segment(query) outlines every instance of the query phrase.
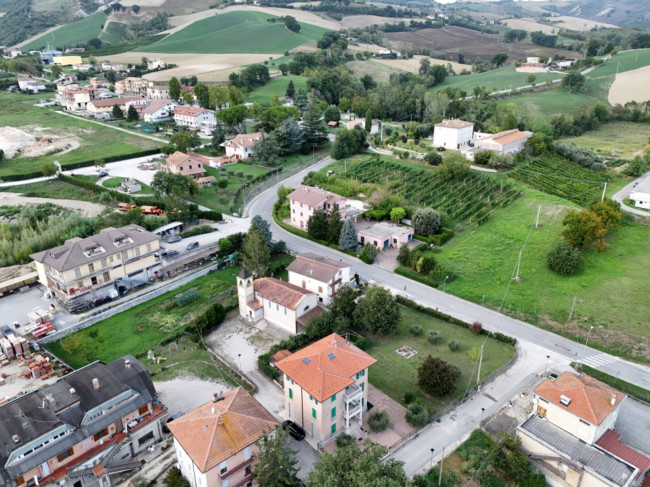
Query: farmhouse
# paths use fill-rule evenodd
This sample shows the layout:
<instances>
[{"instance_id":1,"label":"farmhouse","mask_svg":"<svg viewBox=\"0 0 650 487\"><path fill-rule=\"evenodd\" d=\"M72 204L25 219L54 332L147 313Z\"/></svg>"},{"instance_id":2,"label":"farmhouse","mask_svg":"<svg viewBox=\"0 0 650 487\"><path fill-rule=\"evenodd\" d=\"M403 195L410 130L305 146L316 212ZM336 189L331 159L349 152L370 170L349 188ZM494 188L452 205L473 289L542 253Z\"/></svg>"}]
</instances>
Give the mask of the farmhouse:
<instances>
[{"instance_id":1,"label":"farmhouse","mask_svg":"<svg viewBox=\"0 0 650 487\"><path fill-rule=\"evenodd\" d=\"M118 105L125 114L128 108L127 103L144 99L140 97L128 97L126 98L119 98L99 99L91 100L87 105L88 112L95 114L100 114L105 113L110 115L114 106Z\"/></svg>"},{"instance_id":2,"label":"farmhouse","mask_svg":"<svg viewBox=\"0 0 650 487\"><path fill-rule=\"evenodd\" d=\"M140 463L131 458L161 438L160 417L166 412L157 401L157 394L147 369L132 356L128 355L107 364L97 361L69 374L43 389L22 395L0 406L0 437L3 447L0 457L0 475L5 485L26 486L82 483L86 485L110 485L109 477L112 473L125 472L139 468Z\"/></svg>"},{"instance_id":3,"label":"farmhouse","mask_svg":"<svg viewBox=\"0 0 650 487\"><path fill-rule=\"evenodd\" d=\"M347 286L350 282L350 267L342 262L312 253L299 254L296 258L287 268L289 275L289 283L299 286L310 291L318 294L318 301L326 306L330 305L336 293L342 286Z\"/></svg>"},{"instance_id":4,"label":"farmhouse","mask_svg":"<svg viewBox=\"0 0 650 487\"><path fill-rule=\"evenodd\" d=\"M357 239L362 246L368 244L374 245L379 251L390 248L399 248L402 244L410 242L413 238L414 232L413 228L389 222L382 221L375 224L368 228L357 231Z\"/></svg>"},{"instance_id":5,"label":"farmhouse","mask_svg":"<svg viewBox=\"0 0 650 487\"><path fill-rule=\"evenodd\" d=\"M449 150L459 150L468 146L473 139L473 123L456 119L446 119L439 123L434 125L434 130L433 145L436 147L443 147Z\"/></svg>"},{"instance_id":6,"label":"farmhouse","mask_svg":"<svg viewBox=\"0 0 650 487\"><path fill-rule=\"evenodd\" d=\"M165 69L167 64L163 61L159 59L147 58L146 62L147 64L147 70Z\"/></svg>"},{"instance_id":7,"label":"farmhouse","mask_svg":"<svg viewBox=\"0 0 650 487\"><path fill-rule=\"evenodd\" d=\"M258 401L239 387L224 394L214 394L214 400L198 407L170 423L169 428L173 436L177 459L182 473L192 487L252 486L254 478L253 469L257 461L259 452L257 441L274 430L279 422Z\"/></svg>"},{"instance_id":8,"label":"farmhouse","mask_svg":"<svg viewBox=\"0 0 650 487\"><path fill-rule=\"evenodd\" d=\"M148 283L151 271L161 264L155 255L159 249L159 237L134 224L117 229L111 227L101 230L99 234L84 239L74 238L65 241L63 245L33 254L29 256L34 260L40 283L46 287L66 309L72 309L79 303L85 303L95 298L108 295L115 285L124 282Z\"/></svg>"},{"instance_id":9,"label":"farmhouse","mask_svg":"<svg viewBox=\"0 0 650 487\"><path fill-rule=\"evenodd\" d=\"M145 122L150 123L155 123L172 119L174 110L178 105L177 103L169 99L153 99L142 111L142 116Z\"/></svg>"},{"instance_id":10,"label":"farmhouse","mask_svg":"<svg viewBox=\"0 0 650 487\"><path fill-rule=\"evenodd\" d=\"M216 119L214 111L209 110L197 107L179 106L174 109L174 120L178 126L186 126L193 130L200 130L204 124L216 124Z\"/></svg>"},{"instance_id":11,"label":"farmhouse","mask_svg":"<svg viewBox=\"0 0 650 487\"><path fill-rule=\"evenodd\" d=\"M77 111L86 110L89 103L97 98L98 93L96 89L91 87L80 87L77 85L65 87L61 89L57 88L59 100L64 110L71 111Z\"/></svg>"},{"instance_id":12,"label":"farmhouse","mask_svg":"<svg viewBox=\"0 0 650 487\"><path fill-rule=\"evenodd\" d=\"M240 134L231 139L225 141L225 142L220 145L225 148L226 157L229 157L239 159L245 159L253 155L253 146L264 138L269 135L261 131L256 133L246 134Z\"/></svg>"},{"instance_id":13,"label":"farmhouse","mask_svg":"<svg viewBox=\"0 0 650 487\"><path fill-rule=\"evenodd\" d=\"M42 82L35 80L31 78L18 78L18 85L21 91L30 93L34 94L40 92L45 91L46 87Z\"/></svg>"},{"instance_id":14,"label":"farmhouse","mask_svg":"<svg viewBox=\"0 0 650 487\"><path fill-rule=\"evenodd\" d=\"M119 95L133 96L138 95L142 96L146 95L147 91L149 87L149 81L142 78L134 77L129 77L115 82L115 93Z\"/></svg>"},{"instance_id":15,"label":"farmhouse","mask_svg":"<svg viewBox=\"0 0 650 487\"><path fill-rule=\"evenodd\" d=\"M340 211L342 219L345 215L346 204L347 200L343 197L320 188L302 185L287 196L290 202L290 223L297 228L306 229L309 218L318 208L328 212L336 208Z\"/></svg>"},{"instance_id":16,"label":"farmhouse","mask_svg":"<svg viewBox=\"0 0 650 487\"><path fill-rule=\"evenodd\" d=\"M633 191L631 193L629 198L634 201L636 207L642 208L650 210L650 177L648 177L635 186Z\"/></svg>"},{"instance_id":17,"label":"farmhouse","mask_svg":"<svg viewBox=\"0 0 650 487\"><path fill-rule=\"evenodd\" d=\"M8 48L4 51L5 53L3 57L6 59L12 59L17 57L23 55L21 49L17 48Z\"/></svg>"},{"instance_id":18,"label":"farmhouse","mask_svg":"<svg viewBox=\"0 0 650 487\"><path fill-rule=\"evenodd\" d=\"M108 88L109 85L106 79L98 77L94 77L90 79L90 86L94 88Z\"/></svg>"},{"instance_id":19,"label":"farmhouse","mask_svg":"<svg viewBox=\"0 0 650 487\"><path fill-rule=\"evenodd\" d=\"M532 132L522 132L517 129L513 129L493 134L486 135L476 140L476 148L484 150L490 150L500 154L513 154L519 152L523 149L526 142L532 135Z\"/></svg>"},{"instance_id":20,"label":"farmhouse","mask_svg":"<svg viewBox=\"0 0 650 487\"><path fill-rule=\"evenodd\" d=\"M285 416L303 427L307 435L320 446L324 446L342 432L354 435L358 434L362 425L362 416L368 406L368 368L375 363L375 359L336 333L334 333L278 361L275 366L285 374L284 383Z\"/></svg>"},{"instance_id":21,"label":"farmhouse","mask_svg":"<svg viewBox=\"0 0 650 487\"><path fill-rule=\"evenodd\" d=\"M217 179L213 176L205 177L205 166L207 158L191 152L187 154L178 151L166 158L166 164L163 168L164 171L174 174L181 174L189 177L195 180L200 187L205 187L213 184Z\"/></svg>"},{"instance_id":22,"label":"farmhouse","mask_svg":"<svg viewBox=\"0 0 650 487\"><path fill-rule=\"evenodd\" d=\"M295 334L306 325L307 320L316 313L320 313L322 308L318 308L318 298L317 294L301 287L270 277L253 280L253 276L243 267L237 278L238 295L240 316L254 323L258 322L263 319L285 331Z\"/></svg>"},{"instance_id":23,"label":"farmhouse","mask_svg":"<svg viewBox=\"0 0 650 487\"><path fill-rule=\"evenodd\" d=\"M635 480L646 473L650 467L650 459L619 441L621 436L613 431L622 403L626 396L620 392L586 375L580 376L569 371L554 380L547 379L534 390L533 412L517 429L517 436L522 440L522 448L541 471L545 474L550 485L566 486L585 485L608 487L627 487L635 484Z\"/></svg>"},{"instance_id":24,"label":"farmhouse","mask_svg":"<svg viewBox=\"0 0 650 487\"><path fill-rule=\"evenodd\" d=\"M352 130L357 126L359 126L363 128L365 127L365 120L364 118L360 118L346 123L346 127L348 130ZM379 131L379 127L378 123L375 122L371 122L371 128L370 132L371 134L378 133Z\"/></svg>"}]
</instances>

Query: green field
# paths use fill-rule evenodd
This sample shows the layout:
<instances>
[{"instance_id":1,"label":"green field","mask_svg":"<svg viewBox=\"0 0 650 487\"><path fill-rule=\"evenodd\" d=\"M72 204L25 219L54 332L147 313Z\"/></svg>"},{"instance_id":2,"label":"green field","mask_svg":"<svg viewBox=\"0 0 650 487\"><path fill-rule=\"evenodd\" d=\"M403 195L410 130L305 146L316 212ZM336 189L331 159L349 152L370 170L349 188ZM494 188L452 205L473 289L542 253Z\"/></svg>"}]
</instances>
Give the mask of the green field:
<instances>
[{"instance_id":1,"label":"green field","mask_svg":"<svg viewBox=\"0 0 650 487\"><path fill-rule=\"evenodd\" d=\"M271 23L266 20L275 17L261 12L234 11L208 18L198 21L154 44L137 49L136 51L180 53L282 53L312 40L320 39L327 30L310 24L302 23L300 33L295 33L285 28L282 22Z\"/></svg>"},{"instance_id":2,"label":"green field","mask_svg":"<svg viewBox=\"0 0 650 487\"><path fill-rule=\"evenodd\" d=\"M259 88L251 93L247 101L251 103L269 103L274 95L276 94L280 97L284 97L288 85L290 81L293 81L296 93L300 89L307 91L306 77L300 76L286 76L282 77L276 78L264 86Z\"/></svg>"},{"instance_id":3,"label":"green field","mask_svg":"<svg viewBox=\"0 0 650 487\"><path fill-rule=\"evenodd\" d=\"M68 46L76 44L84 44L90 39L99 37L103 26L108 16L102 11L93 14L83 19L66 24L50 33L36 39L22 47L23 50L31 50L44 48L48 42L52 48ZM101 39L109 42L109 39Z\"/></svg>"},{"instance_id":4,"label":"green field","mask_svg":"<svg viewBox=\"0 0 650 487\"><path fill-rule=\"evenodd\" d=\"M474 334L468 330L400 305L401 318L398 331L395 335L369 337L369 346L366 351L378 362L370 368L369 382L397 401L404 405L404 392L414 392L423 399L430 412L439 411L455 399L462 397L472 377L471 388L476 384L476 362L469 359L468 352L473 347L480 347L485 340L484 336ZM417 383L417 367L430 354L460 368L461 374L454 393L442 398L424 396ZM482 379L486 378L508 362L515 354L512 346L489 338L485 343L481 372ZM404 345L408 345L418 351L417 355L407 360L394 351ZM437 330L443 337L441 344L433 345L427 341L426 335L429 330ZM452 339L462 343L462 349L453 353L446 343ZM414 336L408 329L415 324L419 325L425 330L421 336Z\"/></svg>"},{"instance_id":5,"label":"green field","mask_svg":"<svg viewBox=\"0 0 650 487\"><path fill-rule=\"evenodd\" d=\"M440 89L448 86L471 93L475 86L481 86L489 90L493 90L497 91L529 85L528 76L532 74L536 77L535 84L543 84L547 81L557 80L563 77L563 73L517 73L514 65L509 65L504 67L476 74L447 77L443 83L434 89Z\"/></svg>"},{"instance_id":6,"label":"green field","mask_svg":"<svg viewBox=\"0 0 650 487\"><path fill-rule=\"evenodd\" d=\"M502 209L481 227L467 227L443 248L438 257L439 262L458 274L458 278L446 286L448 292L497 310L503 302L503 312L535 324L551 327L554 331L583 341L590 326L595 326L590 338L590 345L607 347L610 351L638 358L650 359L649 345L638 337L648 337L647 323L650 318L647 304L650 300L650 286L639 285L636 276L650 273L648 250L650 243L650 233L647 226L626 222L610 231L608 238L611 247L604 253L586 252L584 268L575 276L563 277L550 271L545 264L545 256L560 238L563 215L574 206L565 200L530 189L524 189L523 195L506 208ZM520 269L521 282L511 281L520 251L525 242ZM578 297L575 310L579 321L567 323L574 295ZM541 204L540 227L531 229Z\"/></svg>"},{"instance_id":7,"label":"green field","mask_svg":"<svg viewBox=\"0 0 650 487\"><path fill-rule=\"evenodd\" d=\"M650 125L628 122L617 122L604 125L594 130L589 131L578 137L568 137L560 140L566 142L590 149L605 157L612 158L616 158L631 159L638 155L642 155L650 140Z\"/></svg>"},{"instance_id":8,"label":"green field","mask_svg":"<svg viewBox=\"0 0 650 487\"><path fill-rule=\"evenodd\" d=\"M0 187L0 192L4 192L15 193L30 197L35 197L61 199L69 199L83 201L98 202L98 195L86 189L66 183L58 179L45 180L34 183Z\"/></svg>"},{"instance_id":9,"label":"green field","mask_svg":"<svg viewBox=\"0 0 650 487\"><path fill-rule=\"evenodd\" d=\"M346 63L346 66L351 69L355 77L360 78L367 74L373 77L374 81L388 83L390 79L391 74L396 74L404 71L392 66L390 66L371 60L364 61L357 60Z\"/></svg>"},{"instance_id":10,"label":"green field","mask_svg":"<svg viewBox=\"0 0 650 487\"><path fill-rule=\"evenodd\" d=\"M641 49L623 52L620 52L586 75L589 77L592 78L619 73L636 69L650 65L650 49Z\"/></svg>"},{"instance_id":11,"label":"green field","mask_svg":"<svg viewBox=\"0 0 650 487\"><path fill-rule=\"evenodd\" d=\"M0 92L0 126L13 126L33 134L35 129L55 138L60 137L70 138L72 142L80 146L63 154L55 153L30 159L18 157L0 162L0 178L7 175L24 174L39 171L45 163L57 160L64 166L77 162L117 156L127 156L136 152L161 146L163 142L157 143L149 139L132 135L106 127L80 120L58 113L51 109L34 107L39 97Z\"/></svg>"}]
</instances>

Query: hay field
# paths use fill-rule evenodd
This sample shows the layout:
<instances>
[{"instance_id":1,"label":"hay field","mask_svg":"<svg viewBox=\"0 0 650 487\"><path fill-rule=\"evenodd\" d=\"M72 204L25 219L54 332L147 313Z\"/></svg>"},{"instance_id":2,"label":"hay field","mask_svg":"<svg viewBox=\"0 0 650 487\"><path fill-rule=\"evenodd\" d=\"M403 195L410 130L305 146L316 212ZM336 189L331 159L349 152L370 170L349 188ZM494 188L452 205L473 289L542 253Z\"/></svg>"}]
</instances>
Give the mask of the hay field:
<instances>
[{"instance_id":1,"label":"hay field","mask_svg":"<svg viewBox=\"0 0 650 487\"><path fill-rule=\"evenodd\" d=\"M650 89L647 88L650 86L650 66L617 74L615 79L610 88L608 99L609 103L613 105L618 104L624 104L631 101L642 102L650 100Z\"/></svg>"},{"instance_id":2,"label":"hay field","mask_svg":"<svg viewBox=\"0 0 650 487\"><path fill-rule=\"evenodd\" d=\"M418 73L420 66L421 59L427 59L431 65L442 65L446 67L450 63L453 69L456 73L460 73L464 69L471 69L471 67L465 64L461 64L454 61L443 60L431 58L427 56L416 55L409 59L387 59L377 58L372 60L376 62L390 67L414 73Z\"/></svg>"},{"instance_id":3,"label":"hay field","mask_svg":"<svg viewBox=\"0 0 650 487\"><path fill-rule=\"evenodd\" d=\"M534 19L526 18L511 18L502 20L501 22L511 28L516 29L520 29L528 31L528 32L541 31L546 34L557 34L559 28L555 26L536 22Z\"/></svg>"},{"instance_id":4,"label":"hay field","mask_svg":"<svg viewBox=\"0 0 650 487\"><path fill-rule=\"evenodd\" d=\"M581 31L589 31L595 27L602 28L609 28L618 29L618 26L611 24L589 20L577 17L565 16L559 16L555 17L552 17L552 21L559 27L570 30Z\"/></svg>"},{"instance_id":5,"label":"hay field","mask_svg":"<svg viewBox=\"0 0 650 487\"><path fill-rule=\"evenodd\" d=\"M415 19L407 18L385 17L370 15L357 15L355 16L346 16L337 24L339 25L338 29L361 28L374 25L391 24L396 24L403 21L407 26L410 21Z\"/></svg>"},{"instance_id":6,"label":"hay field","mask_svg":"<svg viewBox=\"0 0 650 487\"><path fill-rule=\"evenodd\" d=\"M367 74L371 76L376 82L388 82L391 74L400 72L400 69L394 68L390 66L378 63L376 59L365 61L351 61L345 64L352 71L355 77L360 78Z\"/></svg>"}]
</instances>

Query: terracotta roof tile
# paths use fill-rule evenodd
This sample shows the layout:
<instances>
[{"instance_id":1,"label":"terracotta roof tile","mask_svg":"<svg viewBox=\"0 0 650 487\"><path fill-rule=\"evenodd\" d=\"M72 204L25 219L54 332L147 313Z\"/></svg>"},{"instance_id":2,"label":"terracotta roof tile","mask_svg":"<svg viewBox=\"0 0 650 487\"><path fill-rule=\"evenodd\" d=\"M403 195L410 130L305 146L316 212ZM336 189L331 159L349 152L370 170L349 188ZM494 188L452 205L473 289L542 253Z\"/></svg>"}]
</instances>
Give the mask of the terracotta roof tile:
<instances>
[{"instance_id":1,"label":"terracotta roof tile","mask_svg":"<svg viewBox=\"0 0 650 487\"><path fill-rule=\"evenodd\" d=\"M527 139L531 136L531 132L522 132L516 129L501 132L479 139L482 141L487 140L491 140L502 145L505 145L514 141L523 139Z\"/></svg>"},{"instance_id":2,"label":"terracotta roof tile","mask_svg":"<svg viewBox=\"0 0 650 487\"><path fill-rule=\"evenodd\" d=\"M169 424L169 428L175 438L199 469L204 473L255 442L275 427L279 423L266 409L243 389L240 387L225 394L223 400L204 404L182 416Z\"/></svg>"},{"instance_id":3,"label":"terracotta roof tile","mask_svg":"<svg viewBox=\"0 0 650 487\"><path fill-rule=\"evenodd\" d=\"M321 282L327 283L336 280L336 276L339 270L348 266L339 261L311 253L304 254L299 254L293 262L287 267L287 271L294 272L300 275L313 278Z\"/></svg>"},{"instance_id":4,"label":"terracotta roof tile","mask_svg":"<svg viewBox=\"0 0 650 487\"><path fill-rule=\"evenodd\" d=\"M199 107L179 106L174 109L174 114L177 115L191 116L195 117L201 113L208 110Z\"/></svg>"},{"instance_id":5,"label":"terracotta roof tile","mask_svg":"<svg viewBox=\"0 0 650 487\"><path fill-rule=\"evenodd\" d=\"M254 281L254 288L256 296L258 296L289 309L295 310L301 301L305 296L314 294L313 292L275 278L268 277L258 279Z\"/></svg>"},{"instance_id":6,"label":"terracotta roof tile","mask_svg":"<svg viewBox=\"0 0 650 487\"><path fill-rule=\"evenodd\" d=\"M554 381L546 380L535 389L535 393L540 396L595 425L599 425L609 414L626 396L622 393L591 377L585 375L581 377L571 372L565 372ZM562 405L560 401L562 395L572 399L567 407ZM614 403L612 406L612 398L614 398Z\"/></svg>"},{"instance_id":7,"label":"terracotta roof tile","mask_svg":"<svg viewBox=\"0 0 650 487\"><path fill-rule=\"evenodd\" d=\"M97 108L103 108L110 107L116 105L125 105L128 101L143 100L143 97L127 97L125 98L118 98L100 99L92 100L88 103Z\"/></svg>"},{"instance_id":8,"label":"terracotta roof tile","mask_svg":"<svg viewBox=\"0 0 650 487\"><path fill-rule=\"evenodd\" d=\"M650 458L620 442L621 435L613 430L609 429L597 440L596 445L624 461L638 468L642 475L650 469Z\"/></svg>"},{"instance_id":9,"label":"terracotta roof tile","mask_svg":"<svg viewBox=\"0 0 650 487\"><path fill-rule=\"evenodd\" d=\"M235 147L248 148L253 146L261 140L266 137L268 137L268 134L264 132L255 132L257 133L245 134L240 134L231 139L227 140L221 145L225 147Z\"/></svg>"},{"instance_id":10,"label":"terracotta roof tile","mask_svg":"<svg viewBox=\"0 0 650 487\"><path fill-rule=\"evenodd\" d=\"M345 199L341 196L323 189L309 186L301 185L301 186L288 195L287 198L296 202L305 204L309 207L312 207L322 202L328 198L333 197L337 199Z\"/></svg>"},{"instance_id":11,"label":"terracotta roof tile","mask_svg":"<svg viewBox=\"0 0 650 487\"><path fill-rule=\"evenodd\" d=\"M279 361L275 366L279 369L315 398L322 402L355 382L353 376L376 362L375 359L354 345L348 342L338 334L334 333L306 347Z\"/></svg>"}]
</instances>

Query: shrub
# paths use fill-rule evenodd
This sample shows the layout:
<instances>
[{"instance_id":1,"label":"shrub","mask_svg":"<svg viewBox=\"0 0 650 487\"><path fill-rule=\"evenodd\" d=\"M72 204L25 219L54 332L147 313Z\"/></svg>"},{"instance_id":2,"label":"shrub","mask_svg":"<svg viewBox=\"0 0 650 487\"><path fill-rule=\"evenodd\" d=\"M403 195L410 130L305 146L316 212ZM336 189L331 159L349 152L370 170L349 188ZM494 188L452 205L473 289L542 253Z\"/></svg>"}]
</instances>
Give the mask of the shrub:
<instances>
[{"instance_id":1,"label":"shrub","mask_svg":"<svg viewBox=\"0 0 650 487\"><path fill-rule=\"evenodd\" d=\"M417 325L412 325L409 329L409 330L412 334L416 336L420 336L423 334L423 330L422 326L415 324Z\"/></svg>"},{"instance_id":2,"label":"shrub","mask_svg":"<svg viewBox=\"0 0 650 487\"><path fill-rule=\"evenodd\" d=\"M355 443L355 441L354 437L349 434L345 433L343 433L336 437L336 443L338 448L343 448L347 446L351 445Z\"/></svg>"},{"instance_id":3,"label":"shrub","mask_svg":"<svg viewBox=\"0 0 650 487\"><path fill-rule=\"evenodd\" d=\"M429 413L427 409L423 406L419 404L412 404L408 406L408 408L405 417L408 423L415 427L422 427L426 425L429 421Z\"/></svg>"},{"instance_id":4,"label":"shrub","mask_svg":"<svg viewBox=\"0 0 650 487\"><path fill-rule=\"evenodd\" d=\"M431 151L427 153L424 157L424 159L428 164L436 166L440 164L442 161L442 156L436 152Z\"/></svg>"},{"instance_id":5,"label":"shrub","mask_svg":"<svg viewBox=\"0 0 650 487\"><path fill-rule=\"evenodd\" d=\"M475 321L470 325L470 329L473 333L478 334L480 334L483 328L481 323L477 321Z\"/></svg>"},{"instance_id":6,"label":"shrub","mask_svg":"<svg viewBox=\"0 0 650 487\"><path fill-rule=\"evenodd\" d=\"M561 275L566 276L573 275L579 271L583 264L583 255L581 251L575 248L567 242L563 240L556 244L554 248L547 254L547 266L553 271Z\"/></svg>"},{"instance_id":7,"label":"shrub","mask_svg":"<svg viewBox=\"0 0 650 487\"><path fill-rule=\"evenodd\" d=\"M387 429L389 424L389 414L385 411L375 411L370 414L368 419L368 423L370 428L375 432L379 432L383 431Z\"/></svg>"},{"instance_id":8,"label":"shrub","mask_svg":"<svg viewBox=\"0 0 650 487\"><path fill-rule=\"evenodd\" d=\"M415 233L426 236L436 233L440 227L440 213L431 208L420 208L415 211L412 220Z\"/></svg>"},{"instance_id":9,"label":"shrub","mask_svg":"<svg viewBox=\"0 0 650 487\"><path fill-rule=\"evenodd\" d=\"M454 352L460 351L462 347L462 345L461 343L453 339L448 342L448 346L451 351Z\"/></svg>"},{"instance_id":10,"label":"shrub","mask_svg":"<svg viewBox=\"0 0 650 487\"><path fill-rule=\"evenodd\" d=\"M418 375L418 383L425 393L435 396L445 396L451 393L455 388L458 377L452 365L437 357L429 355L424 360L417 369Z\"/></svg>"},{"instance_id":11,"label":"shrub","mask_svg":"<svg viewBox=\"0 0 650 487\"><path fill-rule=\"evenodd\" d=\"M217 231L219 229L206 225L200 225L184 231L180 232L179 236L183 238L193 237L196 236Z\"/></svg>"},{"instance_id":12,"label":"shrub","mask_svg":"<svg viewBox=\"0 0 650 487\"><path fill-rule=\"evenodd\" d=\"M424 275L427 275L436 268L436 261L434 257L430 255L423 256L417 261L415 269L418 272Z\"/></svg>"},{"instance_id":13,"label":"shrub","mask_svg":"<svg viewBox=\"0 0 650 487\"><path fill-rule=\"evenodd\" d=\"M368 243L363 249L361 253L361 260L366 263L369 264L373 264L378 253L378 252L375 246Z\"/></svg>"},{"instance_id":14,"label":"shrub","mask_svg":"<svg viewBox=\"0 0 650 487\"><path fill-rule=\"evenodd\" d=\"M406 405L411 404L415 399L415 394L411 391L406 391L404 394L403 400Z\"/></svg>"},{"instance_id":15,"label":"shrub","mask_svg":"<svg viewBox=\"0 0 650 487\"><path fill-rule=\"evenodd\" d=\"M426 337L427 339L430 343L435 345L441 343L443 339L442 335L437 331L435 330L431 330L427 332L427 336Z\"/></svg>"}]
</instances>

